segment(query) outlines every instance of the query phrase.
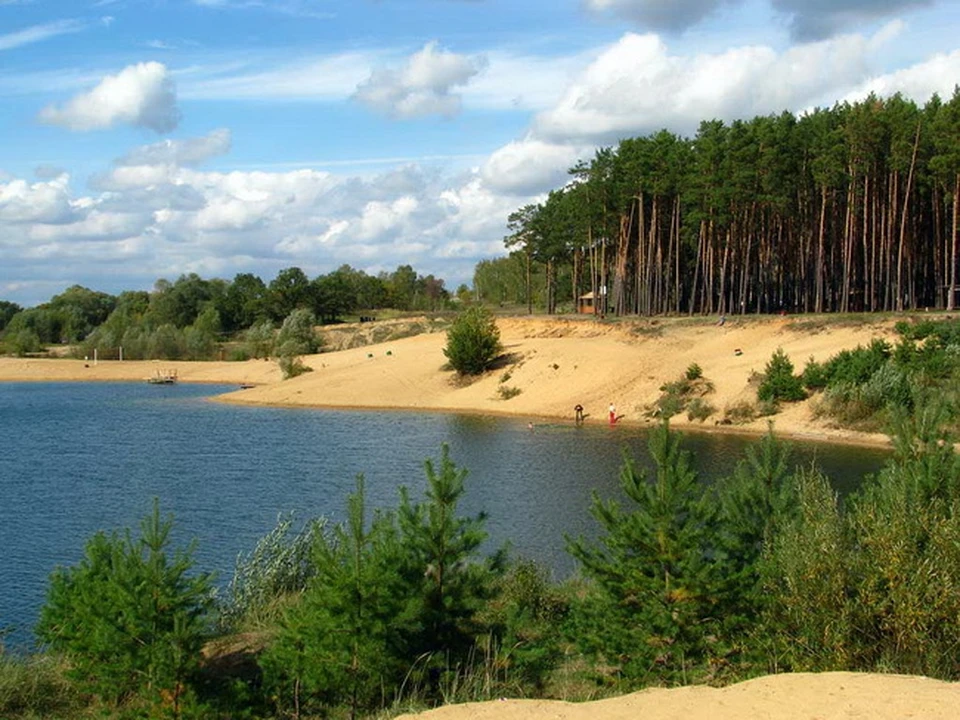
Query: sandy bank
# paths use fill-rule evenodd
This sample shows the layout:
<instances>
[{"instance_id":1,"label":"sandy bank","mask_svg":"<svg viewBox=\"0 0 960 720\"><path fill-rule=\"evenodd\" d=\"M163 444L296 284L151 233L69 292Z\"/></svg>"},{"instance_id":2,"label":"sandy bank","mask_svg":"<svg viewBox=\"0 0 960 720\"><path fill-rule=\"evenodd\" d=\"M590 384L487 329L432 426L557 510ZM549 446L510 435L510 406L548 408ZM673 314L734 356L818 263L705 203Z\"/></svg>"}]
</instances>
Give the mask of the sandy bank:
<instances>
[{"instance_id":1,"label":"sandy bank","mask_svg":"<svg viewBox=\"0 0 960 720\"><path fill-rule=\"evenodd\" d=\"M686 687L674 689L654 689L621 697L580 704L538 700L509 700L448 706L414 716L401 716L407 720L415 717L419 720L780 720L839 720L843 719L898 720L913 718L928 720L954 720L960 711L960 684L946 683L925 678L889 675L842 673L788 674L764 677L720 689L705 687Z\"/></svg>"},{"instance_id":2,"label":"sandy bank","mask_svg":"<svg viewBox=\"0 0 960 720\"><path fill-rule=\"evenodd\" d=\"M691 363L698 363L715 390L706 398L718 412L704 423L676 416L672 424L706 430L764 433L767 419L733 427L716 424L727 406L756 399L750 375L761 372L778 346L792 358L799 372L810 357L823 361L843 349L869 343L874 337L891 337L891 323L821 326L788 318L731 320L721 327L714 322L696 319L650 320L612 324L565 318L515 318L498 321L507 356L500 368L468 383L458 383L451 372L444 370L445 333L435 333L304 358L315 371L278 384L270 384L220 397L223 401L252 404L368 408L392 408L516 415L527 418L573 419L574 406L583 405L589 423L606 423L608 406L613 402L624 423L654 423L645 416L648 406L658 398L662 384L677 380ZM810 401L789 407L773 419L779 434L813 440L886 444L886 437L835 429L813 418ZM505 387L520 392L506 401L499 390Z\"/></svg>"},{"instance_id":3,"label":"sandy bank","mask_svg":"<svg viewBox=\"0 0 960 720\"><path fill-rule=\"evenodd\" d=\"M701 319L642 320L618 323L599 323L589 318L508 318L498 321L507 355L499 368L466 384L444 369L446 334L438 332L303 358L315 371L284 382L275 363L261 360L235 363L229 362L100 361L0 358L0 381L144 380L160 370L175 369L181 381L253 385L257 387L219 396L221 401L257 405L403 409L513 415L528 418L573 419L573 407L583 405L589 423L606 423L609 403L614 403L622 422L644 424L655 422L644 415L664 384L678 379L689 365L696 362L715 389L706 398L718 412L704 423L677 416L672 424L704 430L760 433L768 427L766 418L739 427L718 424L725 408L756 398L751 376L761 371L778 346L790 356L799 372L810 357L823 361L841 350L893 335L890 322L841 325L801 318L763 318L731 319L723 326ZM778 434L811 440L886 444L886 437L836 429L813 417L811 401L790 406L772 419ZM510 387L516 395L505 400L501 389Z\"/></svg>"}]
</instances>

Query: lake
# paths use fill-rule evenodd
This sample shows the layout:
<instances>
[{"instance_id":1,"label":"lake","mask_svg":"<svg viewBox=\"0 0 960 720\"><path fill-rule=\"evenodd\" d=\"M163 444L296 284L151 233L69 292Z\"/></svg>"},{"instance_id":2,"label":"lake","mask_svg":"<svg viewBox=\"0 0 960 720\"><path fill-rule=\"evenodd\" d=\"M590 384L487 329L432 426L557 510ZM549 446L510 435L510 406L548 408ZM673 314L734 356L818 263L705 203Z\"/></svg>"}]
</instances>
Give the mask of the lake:
<instances>
[{"instance_id":1,"label":"lake","mask_svg":"<svg viewBox=\"0 0 960 720\"><path fill-rule=\"evenodd\" d=\"M439 456L441 444L448 443L453 461L469 470L462 513L487 512L491 548L509 540L514 554L536 559L562 578L574 570L573 562L564 552L564 534L596 534L588 509L593 490L605 497L619 496L617 473L625 450L647 465L645 430L627 426L539 424L531 432L525 419L430 413L244 407L208 402L209 397L236 387L182 384L155 387L144 383L0 383L0 421L5 445L0 460L0 630L8 647L26 645L43 601L47 577L56 566L78 562L86 539L98 529L135 528L158 496L163 514L174 513L176 543L197 542L195 557L199 568L216 571L221 585L229 582L238 553L246 552L275 525L279 512L295 511L298 517L342 518L347 494L354 489L356 474L364 473L370 506L395 507L398 486L407 485L416 498L425 485L423 460ZM887 454L880 449L794 443L794 463L818 462L842 493L882 466ZM732 435L686 433L684 446L696 454L696 466L706 481L730 473L751 440Z\"/></svg>"}]
</instances>

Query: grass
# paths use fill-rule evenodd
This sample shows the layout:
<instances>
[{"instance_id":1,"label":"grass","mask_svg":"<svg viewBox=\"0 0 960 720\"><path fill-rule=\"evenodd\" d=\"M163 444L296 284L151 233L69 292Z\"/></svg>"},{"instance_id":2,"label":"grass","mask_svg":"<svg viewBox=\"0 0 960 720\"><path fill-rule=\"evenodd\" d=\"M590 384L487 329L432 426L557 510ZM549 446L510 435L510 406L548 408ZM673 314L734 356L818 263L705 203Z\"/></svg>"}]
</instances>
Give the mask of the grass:
<instances>
[{"instance_id":1,"label":"grass","mask_svg":"<svg viewBox=\"0 0 960 720\"><path fill-rule=\"evenodd\" d=\"M53 656L39 655L23 659L0 653L0 718L7 720L31 720L35 718L56 718L81 717L83 706L82 698L72 688L66 676L66 664Z\"/></svg>"}]
</instances>

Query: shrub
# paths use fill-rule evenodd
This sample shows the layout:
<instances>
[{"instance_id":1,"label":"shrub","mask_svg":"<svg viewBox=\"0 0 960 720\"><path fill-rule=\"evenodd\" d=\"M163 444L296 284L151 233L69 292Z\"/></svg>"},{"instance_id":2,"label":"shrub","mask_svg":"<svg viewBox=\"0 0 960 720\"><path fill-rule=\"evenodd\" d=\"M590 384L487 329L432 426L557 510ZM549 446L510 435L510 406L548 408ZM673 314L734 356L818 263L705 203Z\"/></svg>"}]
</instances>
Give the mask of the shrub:
<instances>
[{"instance_id":1,"label":"shrub","mask_svg":"<svg viewBox=\"0 0 960 720\"><path fill-rule=\"evenodd\" d=\"M806 395L800 378L793 374L794 366L782 349L778 348L766 365L764 376L757 393L759 401L786 401L791 402L805 399Z\"/></svg>"},{"instance_id":2,"label":"shrub","mask_svg":"<svg viewBox=\"0 0 960 720\"><path fill-rule=\"evenodd\" d=\"M283 379L290 379L306 373L314 371L312 367L305 365L300 357L288 355L281 355L278 359L278 364L282 372Z\"/></svg>"},{"instance_id":3,"label":"shrub","mask_svg":"<svg viewBox=\"0 0 960 720\"><path fill-rule=\"evenodd\" d=\"M740 401L724 409L724 422L728 424L743 424L753 421L757 416L757 409L754 404L747 401Z\"/></svg>"},{"instance_id":4,"label":"shrub","mask_svg":"<svg viewBox=\"0 0 960 720\"><path fill-rule=\"evenodd\" d=\"M508 400L519 395L523 392L520 388L513 386L500 385L498 388L498 395L503 400Z\"/></svg>"},{"instance_id":5,"label":"shrub","mask_svg":"<svg viewBox=\"0 0 960 720\"><path fill-rule=\"evenodd\" d=\"M306 522L299 531L293 531L294 517L291 513L280 515L273 530L261 538L250 553L238 556L233 577L227 590L228 596L221 609L220 621L221 627L228 630L235 628L242 622L254 622L265 614L269 615L273 605L285 596L303 591L316 570L311 557L312 549L318 535L324 531L325 521L321 519Z\"/></svg>"},{"instance_id":6,"label":"shrub","mask_svg":"<svg viewBox=\"0 0 960 720\"><path fill-rule=\"evenodd\" d=\"M41 341L37 333L31 329L28 328L8 333L5 338L5 344L9 352L13 353L20 357L30 354L40 352L42 349Z\"/></svg>"},{"instance_id":7,"label":"shrub","mask_svg":"<svg viewBox=\"0 0 960 720\"><path fill-rule=\"evenodd\" d=\"M84 690L116 704L142 691L165 695L178 708L199 656L206 614L212 603L212 587L210 575L189 576L193 563L190 551L177 551L172 558L167 554L173 520L161 518L157 500L152 514L141 522L141 535L134 539L128 529L125 534L99 532L88 541L83 559L77 566L53 571L36 636L54 650L64 653L71 664L70 675Z\"/></svg>"},{"instance_id":8,"label":"shrub","mask_svg":"<svg viewBox=\"0 0 960 720\"><path fill-rule=\"evenodd\" d=\"M810 390L820 390L825 389L829 381L829 377L825 365L817 362L811 357L804 369L801 378L804 387Z\"/></svg>"},{"instance_id":9,"label":"shrub","mask_svg":"<svg viewBox=\"0 0 960 720\"><path fill-rule=\"evenodd\" d=\"M685 373L685 378L690 381L694 381L701 378L703 376L702 369L697 363L692 363L687 369Z\"/></svg>"},{"instance_id":10,"label":"shrub","mask_svg":"<svg viewBox=\"0 0 960 720\"><path fill-rule=\"evenodd\" d=\"M251 327L244 332L244 339L247 351L250 356L254 358L265 358L270 356L273 350L275 339L275 333L273 325L268 321L264 321Z\"/></svg>"},{"instance_id":11,"label":"shrub","mask_svg":"<svg viewBox=\"0 0 960 720\"><path fill-rule=\"evenodd\" d=\"M316 316L309 310L300 308L291 312L285 319L276 339L276 355L281 356L291 356L317 353L321 344L315 329L316 323Z\"/></svg>"},{"instance_id":12,"label":"shrub","mask_svg":"<svg viewBox=\"0 0 960 720\"><path fill-rule=\"evenodd\" d=\"M687 407L687 416L689 421L698 420L703 422L717 411L714 406L702 398L696 398L691 401Z\"/></svg>"},{"instance_id":13,"label":"shrub","mask_svg":"<svg viewBox=\"0 0 960 720\"><path fill-rule=\"evenodd\" d=\"M444 353L453 369L460 375L477 375L483 373L502 352L499 329L491 312L482 306L473 306L460 313L447 331L447 342Z\"/></svg>"}]
</instances>

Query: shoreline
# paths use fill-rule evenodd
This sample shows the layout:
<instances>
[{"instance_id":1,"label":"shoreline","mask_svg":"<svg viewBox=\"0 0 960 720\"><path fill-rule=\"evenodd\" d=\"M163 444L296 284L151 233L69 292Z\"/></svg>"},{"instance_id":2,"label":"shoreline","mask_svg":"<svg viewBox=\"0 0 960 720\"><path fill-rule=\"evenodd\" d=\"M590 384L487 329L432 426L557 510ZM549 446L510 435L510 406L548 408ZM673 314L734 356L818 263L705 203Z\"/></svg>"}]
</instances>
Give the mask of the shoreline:
<instances>
[{"instance_id":1,"label":"shoreline","mask_svg":"<svg viewBox=\"0 0 960 720\"><path fill-rule=\"evenodd\" d=\"M51 358L0 358L0 382L118 381L143 383L159 371L176 373L178 382L234 385L237 389L212 397L211 401L256 406L383 411L436 412L519 418L532 422L573 422L574 405L584 406L589 427L607 425L607 406L616 404L622 426L643 428L659 422L647 415L666 384L676 381L691 365L698 365L711 390L701 397L714 409L706 423L675 414L670 426L685 432L762 436L772 421L776 436L794 441L890 448L887 435L834 428L814 416L812 399L784 406L779 414L738 424L723 424L724 411L756 402L755 379L775 350L784 349L799 372L805 359L825 360L842 350L866 344L876 337L891 337L891 323L819 325L812 331L782 318L739 318L720 327L714 323L680 318L601 323L577 318L526 317L498 319L504 353L498 369L464 382L445 368L445 333L432 332L304 357L302 362L313 370L285 381L274 361L166 361L100 360L95 364L82 360ZM373 332L367 326L356 332Z\"/></svg>"}]
</instances>

